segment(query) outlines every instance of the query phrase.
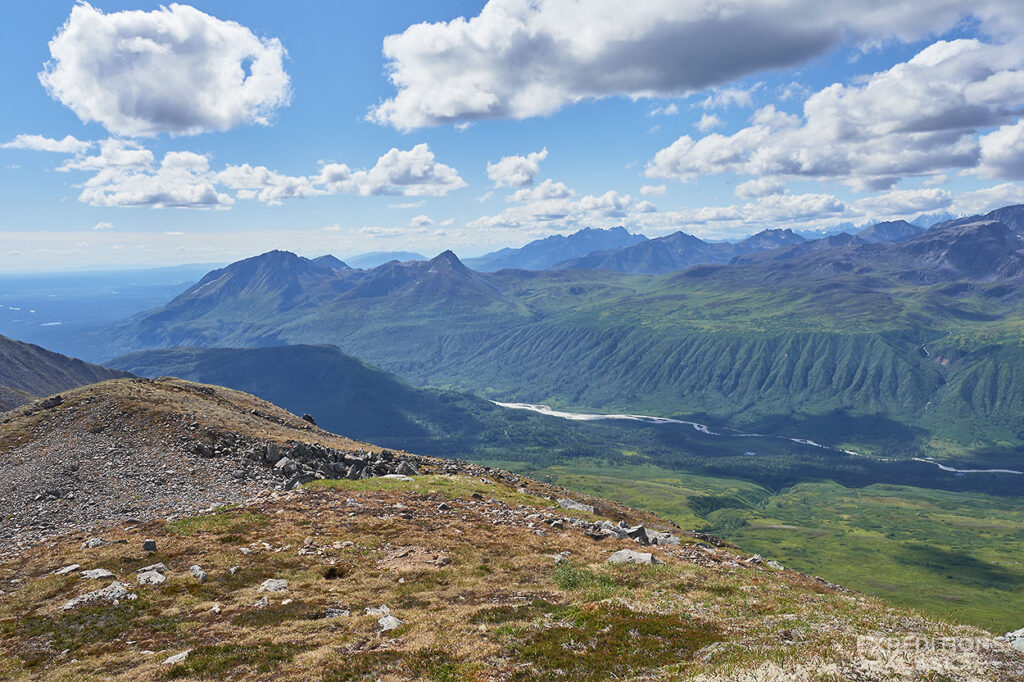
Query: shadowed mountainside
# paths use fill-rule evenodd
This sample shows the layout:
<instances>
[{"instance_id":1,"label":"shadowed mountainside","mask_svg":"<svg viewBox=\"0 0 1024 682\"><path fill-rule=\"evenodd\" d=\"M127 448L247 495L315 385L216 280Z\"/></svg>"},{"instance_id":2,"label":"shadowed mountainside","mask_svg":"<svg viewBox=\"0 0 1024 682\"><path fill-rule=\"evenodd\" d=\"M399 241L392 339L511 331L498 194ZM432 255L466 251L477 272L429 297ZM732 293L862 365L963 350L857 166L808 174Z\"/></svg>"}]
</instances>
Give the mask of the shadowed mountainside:
<instances>
[{"instance_id":1,"label":"shadowed mountainside","mask_svg":"<svg viewBox=\"0 0 1024 682\"><path fill-rule=\"evenodd\" d=\"M80 386L114 378L132 376L127 373L88 363L46 350L38 346L24 343L0 335L0 413L39 398Z\"/></svg>"}]
</instances>

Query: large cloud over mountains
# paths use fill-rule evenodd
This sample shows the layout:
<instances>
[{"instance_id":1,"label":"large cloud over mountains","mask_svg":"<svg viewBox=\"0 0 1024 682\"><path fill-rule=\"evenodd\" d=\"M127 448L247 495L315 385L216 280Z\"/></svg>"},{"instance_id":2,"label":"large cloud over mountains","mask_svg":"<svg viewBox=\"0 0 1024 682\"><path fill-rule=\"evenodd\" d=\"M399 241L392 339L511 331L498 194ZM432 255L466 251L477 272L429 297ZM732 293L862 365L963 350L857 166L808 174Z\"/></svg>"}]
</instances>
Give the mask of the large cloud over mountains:
<instances>
[{"instance_id":1,"label":"large cloud over mountains","mask_svg":"<svg viewBox=\"0 0 1024 682\"><path fill-rule=\"evenodd\" d=\"M168 152L157 165L153 153L136 143L112 139L100 143L100 152L93 156L79 156L65 162L58 170L97 171L83 185L79 200L97 206L141 206L187 208L228 208L237 200L254 200L273 205L292 199L338 194L424 196L442 196L467 185L454 168L438 162L427 144L419 144L408 150L392 149L380 157L372 168L354 170L343 164L324 164L316 174L289 176L262 166L228 165L219 171L213 171L206 156L190 152ZM235 191L234 196L221 190L226 188Z\"/></svg>"},{"instance_id":2,"label":"large cloud over mountains","mask_svg":"<svg viewBox=\"0 0 1024 682\"><path fill-rule=\"evenodd\" d=\"M370 119L402 130L489 118L523 118L548 114L579 100L612 96L679 96L768 69L791 67L848 41L877 44L888 39L911 40L949 29L970 13L991 36L1022 27L1019 0L977 0L969 5L962 0L864 0L829 4L824 10L820 0L575 0L490 0L477 17L414 25L384 40L383 49L397 94L372 109Z\"/></svg>"},{"instance_id":3,"label":"large cloud over mountains","mask_svg":"<svg viewBox=\"0 0 1024 682\"><path fill-rule=\"evenodd\" d=\"M1012 142L1021 139L1020 111L1024 110L1024 46L1019 41L995 46L975 39L934 42L911 59L852 85L834 84L808 97L801 116L783 113L768 105L754 114L750 125L729 136L713 133L697 140L685 135L655 155L646 170L649 177L689 180L705 174L732 173L759 177L837 179L859 190L887 189L904 177L928 175L947 169L974 170L986 176L1024 178L1024 148ZM1006 127L981 137L983 130L1002 125Z\"/></svg>"},{"instance_id":4,"label":"large cloud over mountains","mask_svg":"<svg viewBox=\"0 0 1024 682\"><path fill-rule=\"evenodd\" d=\"M273 111L290 100L289 78L283 69L284 49L278 39L261 39L239 23L217 19L187 5L174 4L154 11L125 11L106 14L84 2L75 6L63 27L50 42L51 60L38 78L52 96L74 111L84 122L98 122L114 135L151 136L159 133L192 134L213 130L226 130L241 124L265 124Z\"/></svg>"}]
</instances>

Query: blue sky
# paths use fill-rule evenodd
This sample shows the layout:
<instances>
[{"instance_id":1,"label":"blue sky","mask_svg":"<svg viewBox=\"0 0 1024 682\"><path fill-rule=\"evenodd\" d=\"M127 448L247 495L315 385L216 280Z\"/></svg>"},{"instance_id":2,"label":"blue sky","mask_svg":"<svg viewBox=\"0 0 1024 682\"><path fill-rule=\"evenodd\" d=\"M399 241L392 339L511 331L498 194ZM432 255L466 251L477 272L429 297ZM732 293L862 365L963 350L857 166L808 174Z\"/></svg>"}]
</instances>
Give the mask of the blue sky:
<instances>
[{"instance_id":1,"label":"blue sky","mask_svg":"<svg viewBox=\"0 0 1024 682\"><path fill-rule=\"evenodd\" d=\"M231 260L277 247L309 255L403 249L432 254L449 247L465 257L586 226L623 225L654 237L681 229L714 240L739 237L773 226L808 230L932 212L973 213L1024 200L1024 41L1019 8L1012 0L867 1L850 12L806 0L734 0L726 10L711 0L638 0L633 3L567 0L466 2L199 2L177 5L96 1L91 5L57 2L20 4L0 27L5 105L0 111L0 268L10 271Z\"/></svg>"}]
</instances>

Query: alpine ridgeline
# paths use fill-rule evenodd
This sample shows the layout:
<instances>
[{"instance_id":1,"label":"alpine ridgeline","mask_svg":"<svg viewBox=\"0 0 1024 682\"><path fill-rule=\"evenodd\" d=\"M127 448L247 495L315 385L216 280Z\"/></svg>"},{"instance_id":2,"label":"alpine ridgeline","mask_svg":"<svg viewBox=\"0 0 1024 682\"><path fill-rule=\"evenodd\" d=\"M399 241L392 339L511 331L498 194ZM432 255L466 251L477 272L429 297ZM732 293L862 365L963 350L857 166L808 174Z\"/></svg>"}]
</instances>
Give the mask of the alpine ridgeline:
<instances>
[{"instance_id":1,"label":"alpine ridgeline","mask_svg":"<svg viewBox=\"0 0 1024 682\"><path fill-rule=\"evenodd\" d=\"M744 256L728 255L731 264L702 264L658 277L591 269L481 273L470 270L449 251L427 262L390 263L368 271L327 269L291 254L273 252L216 270L167 306L106 331L97 341L108 353L177 346L257 346L326 342L416 383L454 386L497 397L584 407L698 415L703 419L750 429L793 432L856 449L916 454L933 448L1001 459L1024 441L1024 378L1017 369L1024 359L1018 331L1024 319L1024 206L938 224L909 240L872 242L844 234L807 242L790 233L773 236L784 244ZM656 243L652 240L621 250L620 254ZM709 248L735 250L734 246L701 243Z\"/></svg>"}]
</instances>

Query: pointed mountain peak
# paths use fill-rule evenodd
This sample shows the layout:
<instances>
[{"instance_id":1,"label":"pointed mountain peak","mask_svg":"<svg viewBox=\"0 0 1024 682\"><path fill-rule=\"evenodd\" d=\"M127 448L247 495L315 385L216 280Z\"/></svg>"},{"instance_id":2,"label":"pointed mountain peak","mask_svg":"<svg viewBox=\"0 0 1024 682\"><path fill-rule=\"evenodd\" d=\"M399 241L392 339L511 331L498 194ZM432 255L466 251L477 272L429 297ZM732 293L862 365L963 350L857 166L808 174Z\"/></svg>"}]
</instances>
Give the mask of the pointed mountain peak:
<instances>
[{"instance_id":1,"label":"pointed mountain peak","mask_svg":"<svg viewBox=\"0 0 1024 682\"><path fill-rule=\"evenodd\" d=\"M331 268L337 270L347 270L351 269L347 264L333 255L328 254L312 259L313 263Z\"/></svg>"},{"instance_id":2,"label":"pointed mountain peak","mask_svg":"<svg viewBox=\"0 0 1024 682\"><path fill-rule=\"evenodd\" d=\"M429 261L430 265L433 267L440 266L462 270L469 270L456 255L452 250L446 250Z\"/></svg>"}]
</instances>

